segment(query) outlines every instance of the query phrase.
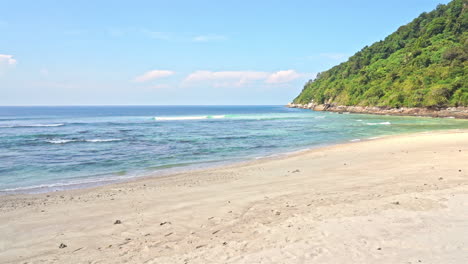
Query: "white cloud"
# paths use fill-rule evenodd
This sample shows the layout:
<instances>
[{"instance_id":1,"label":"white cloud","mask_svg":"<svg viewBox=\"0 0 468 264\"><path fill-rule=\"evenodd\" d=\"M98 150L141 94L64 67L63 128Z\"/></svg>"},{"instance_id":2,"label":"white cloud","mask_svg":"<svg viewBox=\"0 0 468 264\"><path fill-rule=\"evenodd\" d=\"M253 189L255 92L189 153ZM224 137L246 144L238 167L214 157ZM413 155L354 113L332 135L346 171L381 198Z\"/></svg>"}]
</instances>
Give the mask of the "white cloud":
<instances>
[{"instance_id":1,"label":"white cloud","mask_svg":"<svg viewBox=\"0 0 468 264\"><path fill-rule=\"evenodd\" d=\"M219 41L223 41L227 39L227 37L222 35L201 35L193 37L192 41L197 42L204 42Z\"/></svg>"},{"instance_id":2,"label":"white cloud","mask_svg":"<svg viewBox=\"0 0 468 264\"><path fill-rule=\"evenodd\" d=\"M141 75L136 77L135 80L137 82L145 82L156 79L170 76L174 74L175 74L175 72L167 70L151 70L153 71L149 71Z\"/></svg>"},{"instance_id":3,"label":"white cloud","mask_svg":"<svg viewBox=\"0 0 468 264\"><path fill-rule=\"evenodd\" d=\"M13 55L0 54L0 65L3 65L12 66L16 65L17 61L17 60L13 58Z\"/></svg>"},{"instance_id":4,"label":"white cloud","mask_svg":"<svg viewBox=\"0 0 468 264\"><path fill-rule=\"evenodd\" d=\"M255 83L277 84L290 82L297 79L305 76L304 74L300 74L293 70L286 70L284 71L273 72L253 71L196 71L188 75L184 80L184 84L198 83L202 82L209 83L215 87L238 86L242 86Z\"/></svg>"},{"instance_id":5,"label":"white cloud","mask_svg":"<svg viewBox=\"0 0 468 264\"><path fill-rule=\"evenodd\" d=\"M293 70L282 70L284 71L279 71L271 74L266 80L266 83L270 83L275 84L280 83L284 83L292 81L301 77L302 75Z\"/></svg>"}]
</instances>

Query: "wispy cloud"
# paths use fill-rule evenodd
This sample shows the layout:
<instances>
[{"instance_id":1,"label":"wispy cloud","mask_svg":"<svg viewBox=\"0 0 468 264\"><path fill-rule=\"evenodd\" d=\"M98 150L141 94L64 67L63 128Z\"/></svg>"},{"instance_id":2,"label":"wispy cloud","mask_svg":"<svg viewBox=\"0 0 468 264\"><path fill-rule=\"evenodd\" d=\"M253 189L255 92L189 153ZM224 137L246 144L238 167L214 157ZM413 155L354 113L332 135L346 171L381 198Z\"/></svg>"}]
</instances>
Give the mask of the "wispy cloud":
<instances>
[{"instance_id":1,"label":"wispy cloud","mask_svg":"<svg viewBox=\"0 0 468 264\"><path fill-rule=\"evenodd\" d=\"M271 74L266 80L265 82L268 83L276 84L280 83L284 83L292 81L301 77L304 74L300 74L293 70L282 70L284 71L279 71Z\"/></svg>"},{"instance_id":2,"label":"wispy cloud","mask_svg":"<svg viewBox=\"0 0 468 264\"><path fill-rule=\"evenodd\" d=\"M196 71L190 74L184 79L183 84L188 85L198 83L207 83L213 86L218 87L234 86L237 87L243 86L254 83L275 84L287 83L305 76L305 74L298 73L293 70L287 70L283 71L272 72L256 71Z\"/></svg>"},{"instance_id":3,"label":"wispy cloud","mask_svg":"<svg viewBox=\"0 0 468 264\"><path fill-rule=\"evenodd\" d=\"M227 37L223 35L200 35L193 37L192 41L195 42L210 42L219 41L223 41L227 39Z\"/></svg>"},{"instance_id":4,"label":"wispy cloud","mask_svg":"<svg viewBox=\"0 0 468 264\"><path fill-rule=\"evenodd\" d=\"M13 58L13 55L0 54L0 66L13 66L17 64L17 60Z\"/></svg>"},{"instance_id":5,"label":"wispy cloud","mask_svg":"<svg viewBox=\"0 0 468 264\"><path fill-rule=\"evenodd\" d=\"M141 75L136 77L134 80L136 82L145 82L150 81L156 79L167 77L172 75L176 73L175 72L167 70L151 70L153 71L149 71Z\"/></svg>"}]
</instances>

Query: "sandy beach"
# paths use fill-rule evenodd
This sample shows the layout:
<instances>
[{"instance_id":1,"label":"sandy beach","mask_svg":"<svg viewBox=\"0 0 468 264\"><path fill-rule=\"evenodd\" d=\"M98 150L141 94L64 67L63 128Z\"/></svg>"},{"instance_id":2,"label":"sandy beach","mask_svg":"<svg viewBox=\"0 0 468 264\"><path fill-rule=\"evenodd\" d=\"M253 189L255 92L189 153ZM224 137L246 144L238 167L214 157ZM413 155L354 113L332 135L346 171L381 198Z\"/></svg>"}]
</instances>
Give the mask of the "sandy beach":
<instances>
[{"instance_id":1,"label":"sandy beach","mask_svg":"<svg viewBox=\"0 0 468 264\"><path fill-rule=\"evenodd\" d=\"M184 173L160 178L155 177L89 189L30 195L0 196L0 263L468 263L468 131L456 130L387 137L366 141L332 146L274 159L267 159L218 168Z\"/></svg>"}]
</instances>

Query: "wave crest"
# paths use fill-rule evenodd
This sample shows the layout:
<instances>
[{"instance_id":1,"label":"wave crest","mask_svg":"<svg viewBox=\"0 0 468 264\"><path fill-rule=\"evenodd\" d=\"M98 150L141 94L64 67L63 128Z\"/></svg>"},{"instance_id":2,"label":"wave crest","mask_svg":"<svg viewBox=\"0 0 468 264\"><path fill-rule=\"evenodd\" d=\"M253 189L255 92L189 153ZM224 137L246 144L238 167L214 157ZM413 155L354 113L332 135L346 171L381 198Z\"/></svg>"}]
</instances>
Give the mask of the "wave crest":
<instances>
[{"instance_id":1,"label":"wave crest","mask_svg":"<svg viewBox=\"0 0 468 264\"><path fill-rule=\"evenodd\" d=\"M74 142L85 142L94 143L107 142L120 141L123 139L53 139L51 140L46 140L46 142L53 144L64 144Z\"/></svg>"},{"instance_id":2,"label":"wave crest","mask_svg":"<svg viewBox=\"0 0 468 264\"><path fill-rule=\"evenodd\" d=\"M381 122L377 123L365 123L368 125L391 125L391 123L389 122Z\"/></svg>"}]
</instances>

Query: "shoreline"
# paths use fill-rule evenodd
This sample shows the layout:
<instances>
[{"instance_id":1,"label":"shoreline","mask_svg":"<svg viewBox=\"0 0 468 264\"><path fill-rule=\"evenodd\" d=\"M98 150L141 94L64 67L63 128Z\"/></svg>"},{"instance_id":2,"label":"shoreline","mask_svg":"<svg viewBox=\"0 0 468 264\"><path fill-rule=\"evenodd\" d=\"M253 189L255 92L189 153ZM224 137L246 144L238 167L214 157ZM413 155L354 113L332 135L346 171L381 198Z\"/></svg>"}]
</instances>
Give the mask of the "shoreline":
<instances>
[{"instance_id":1,"label":"shoreline","mask_svg":"<svg viewBox=\"0 0 468 264\"><path fill-rule=\"evenodd\" d=\"M417 263L419 259L424 263L461 263L468 258L466 251L468 239L464 234L468 220L468 130L445 130L388 136L372 140L343 143L272 158L160 177L152 177L85 189L63 191L41 194L23 194L0 196L0 251L0 263L42 262L53 263L85 262L111 263L276 263L280 262L349 263Z\"/></svg>"},{"instance_id":2,"label":"shoreline","mask_svg":"<svg viewBox=\"0 0 468 264\"><path fill-rule=\"evenodd\" d=\"M181 174L200 173L206 171L247 165L251 163L279 159L286 158L292 155L295 155L324 147L350 143L355 143L355 141L346 142L322 144L305 148L265 155L266 156L251 157L242 159L238 158L229 160L204 162L192 165L176 167L148 172L148 174L132 176L125 178L112 179L112 178L80 183L74 183L59 185L60 188L54 189L53 183L51 186L28 186L15 188L16 190L0 190L0 197L16 195L35 195L57 193L77 190L84 190L108 186L116 184L122 184L131 183L135 181L168 177ZM366 139L361 139L358 141L365 141ZM375 139L373 137L368 139L369 140ZM384 136L378 136L377 139ZM27 191L30 190L37 190L38 191Z\"/></svg>"},{"instance_id":3,"label":"shoreline","mask_svg":"<svg viewBox=\"0 0 468 264\"><path fill-rule=\"evenodd\" d=\"M97 188L121 184L125 184L143 180L149 180L174 176L182 174L199 173L212 170L237 167L246 166L260 162L282 159L308 153L309 152L324 149L331 147L370 141L385 138L402 136L416 134L423 134L443 131L444 132L452 132L460 129L451 129L449 130L439 130L420 132L415 132L396 134L389 134L373 136L366 138L359 138L338 142L331 142L324 144L320 144L295 150L289 150L263 156L253 157L242 159L238 159L199 163L192 166L184 166L161 170L152 171L142 175L131 176L127 178L107 179L99 179L95 181L80 183L74 183L59 185L57 189L52 189L58 186L46 186L42 187L30 186L16 188L22 190L0 190L0 197L11 196L51 194L71 191L90 190Z\"/></svg>"},{"instance_id":4,"label":"shoreline","mask_svg":"<svg viewBox=\"0 0 468 264\"><path fill-rule=\"evenodd\" d=\"M137 183L141 181L155 181L172 177L183 175L206 173L213 171L227 169L233 169L246 166L258 165L264 162L293 158L297 156L310 154L316 151L327 150L331 148L339 147L384 139L395 138L409 136L443 133L468 133L468 130L462 129L450 129L446 130L436 130L417 132L413 132L397 134L379 135L366 138L359 138L341 142L322 144L301 149L271 154L264 156L247 158L243 160L218 161L216 165L207 165L207 163L200 163L198 167L184 167L172 168L167 171L156 171L143 175L126 178L125 179L105 180L73 185L74 187L58 189L49 189L53 187L45 187L46 190L33 192L23 191L0 191L0 202L2 198L15 197L31 197L64 193L71 192L84 192L96 190L103 188L108 188L115 186Z\"/></svg>"},{"instance_id":5,"label":"shoreline","mask_svg":"<svg viewBox=\"0 0 468 264\"><path fill-rule=\"evenodd\" d=\"M29 186L14 188L17 190L0 190L0 199L2 196L21 195L32 195L47 194L78 190L84 190L108 186L116 184L121 184L130 183L136 181L154 178L169 177L175 175L191 173L199 173L208 170L219 169L231 167L235 167L257 162L281 159L319 149L346 144L349 144L374 140L386 137L405 135L414 133L403 133L395 135L379 135L366 138L359 138L341 142L332 142L321 144L295 150L289 150L266 155L264 156L252 157L241 159L238 158L230 160L206 162L185 166L176 167L149 172L145 174L113 179L114 178L97 179L93 181L78 183L63 183L61 186L54 183L47 186ZM417 132L420 133L427 133L425 132Z\"/></svg>"},{"instance_id":6,"label":"shoreline","mask_svg":"<svg viewBox=\"0 0 468 264\"><path fill-rule=\"evenodd\" d=\"M2 201L21 199L40 199L45 197L60 196L63 194L73 194L77 195L90 193L108 189L123 188L133 185L138 185L145 182L153 182L169 180L173 178L188 177L192 174L209 174L217 171L221 171L253 166L260 166L264 163L287 160L307 155L311 155L317 152L327 151L348 146L388 139L394 139L427 135L468 133L467 129L450 129L448 130L436 130L420 132L398 134L394 135L384 135L356 140L350 140L346 142L336 143L332 143L315 147L307 148L295 151L274 154L257 158L222 164L217 166L194 169L183 170L178 172L171 172L164 174L152 173L147 175L134 177L127 180L117 180L109 183L94 185L86 187L65 189L42 192L35 192L31 193L27 192L10 193L0 194L0 212L5 206L1 204Z\"/></svg>"},{"instance_id":7,"label":"shoreline","mask_svg":"<svg viewBox=\"0 0 468 264\"><path fill-rule=\"evenodd\" d=\"M468 119L468 107L451 107L439 109L417 108L407 108L409 107L394 108L365 106L344 106L333 104L316 104L312 103L306 104L300 104L288 103L285 107L294 108L309 109L315 111L324 111L340 113L368 114L381 115L406 116L424 117L443 118L449 118Z\"/></svg>"}]
</instances>

